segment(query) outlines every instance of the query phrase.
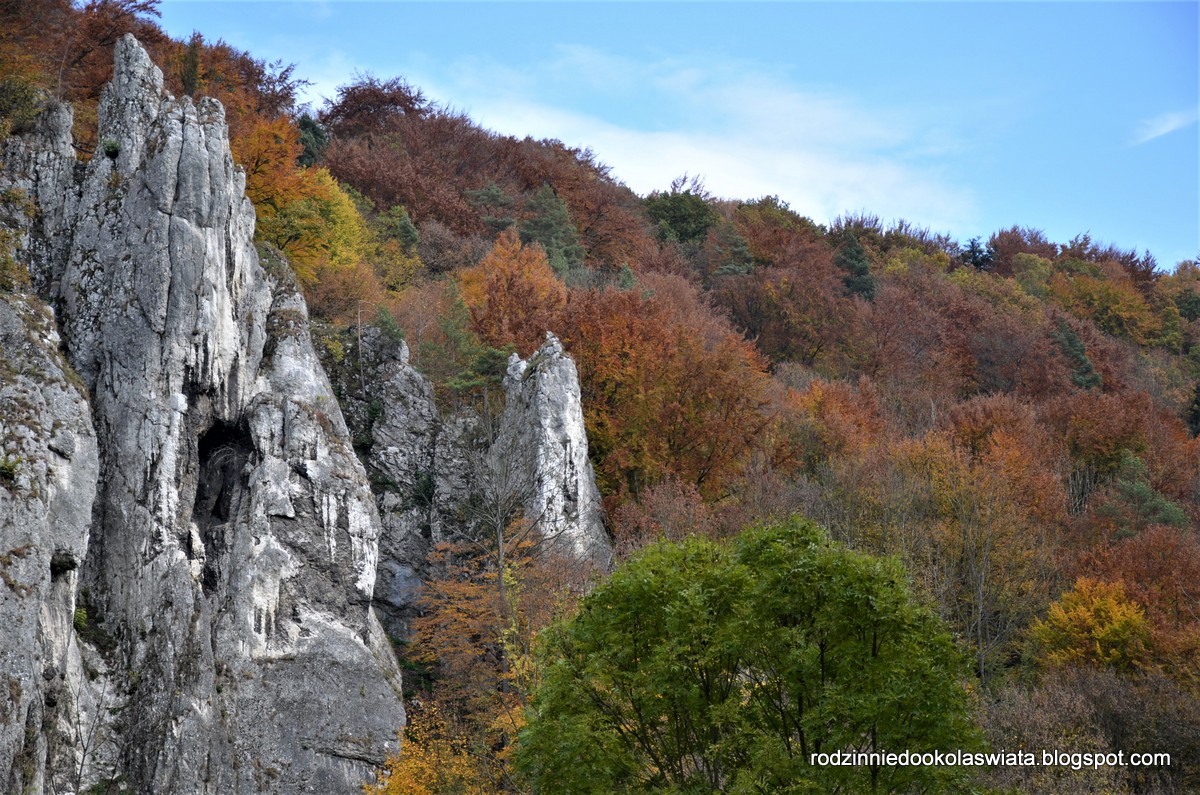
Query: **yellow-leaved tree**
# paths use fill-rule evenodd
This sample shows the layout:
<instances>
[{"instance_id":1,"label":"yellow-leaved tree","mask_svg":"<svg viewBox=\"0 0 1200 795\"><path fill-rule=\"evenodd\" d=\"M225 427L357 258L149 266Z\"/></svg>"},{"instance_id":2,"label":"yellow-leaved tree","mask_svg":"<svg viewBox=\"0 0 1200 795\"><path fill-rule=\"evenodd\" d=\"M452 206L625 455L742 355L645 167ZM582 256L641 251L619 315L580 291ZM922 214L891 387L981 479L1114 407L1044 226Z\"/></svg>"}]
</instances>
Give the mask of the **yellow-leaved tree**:
<instances>
[{"instance_id":1,"label":"yellow-leaved tree","mask_svg":"<svg viewBox=\"0 0 1200 795\"><path fill-rule=\"evenodd\" d=\"M323 266L349 268L361 261L367 236L366 227L353 202L323 167L299 171L296 193L279 198L280 204L274 212L261 214L258 223L259 236L276 246L288 256L302 285L308 286L315 282Z\"/></svg>"},{"instance_id":2,"label":"yellow-leaved tree","mask_svg":"<svg viewBox=\"0 0 1200 795\"><path fill-rule=\"evenodd\" d=\"M1046 619L1032 626L1031 634L1039 649L1039 658L1051 666L1075 664L1088 664L1126 670L1138 667L1147 660L1150 631L1143 609L1128 597L1122 582L1106 582L1082 576L1077 580L1073 589L1063 595L1059 601L1051 605Z\"/></svg>"},{"instance_id":3,"label":"yellow-leaved tree","mask_svg":"<svg viewBox=\"0 0 1200 795\"><path fill-rule=\"evenodd\" d=\"M364 785L365 795L487 795L490 791L463 738L463 731L455 729L435 701L422 701L419 707L410 708L409 721L404 733L401 752L390 757L385 768L379 774L377 783Z\"/></svg>"},{"instance_id":4,"label":"yellow-leaved tree","mask_svg":"<svg viewBox=\"0 0 1200 795\"><path fill-rule=\"evenodd\" d=\"M375 271L365 262L370 237L367 226L352 199L325 168L301 168L296 161L302 150L296 126L285 116L260 121L234 141L235 154L246 170L246 191L257 212L256 237L280 249L288 258L313 312L326 317L345 317L362 304L377 304L383 295Z\"/></svg>"}]
</instances>

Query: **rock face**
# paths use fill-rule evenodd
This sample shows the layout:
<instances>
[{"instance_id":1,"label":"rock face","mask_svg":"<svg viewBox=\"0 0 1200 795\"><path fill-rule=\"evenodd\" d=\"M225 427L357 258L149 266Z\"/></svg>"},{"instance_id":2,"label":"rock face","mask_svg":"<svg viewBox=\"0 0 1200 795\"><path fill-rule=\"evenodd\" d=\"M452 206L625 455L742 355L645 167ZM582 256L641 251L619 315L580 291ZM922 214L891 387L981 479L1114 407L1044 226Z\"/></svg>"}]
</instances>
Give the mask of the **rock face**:
<instances>
[{"instance_id":1,"label":"rock face","mask_svg":"<svg viewBox=\"0 0 1200 795\"><path fill-rule=\"evenodd\" d=\"M31 137L8 144L3 188L22 190L40 209L25 231L24 251L35 286L55 307L67 357L91 396L90 421L80 392L66 382L49 341L28 348L47 376L21 388L62 415L25 428L19 453L31 463L2 488L23 507L6 510L1 553L32 544L39 554L13 557L27 594L3 605L5 625L20 613L24 622L8 651L18 672L0 733L0 771L30 792L66 792L116 778L145 793L355 792L391 749L403 720L398 667L372 610L380 527L376 507L334 395L310 342L306 310L284 267L265 272L252 242L254 214L230 155L223 110L217 103L164 96L161 73L131 36L117 45L115 76L100 102L100 149L86 166L77 165L70 144L70 111L54 107ZM58 729L37 711L62 679ZM87 616L70 632L76 581ZM5 334L21 332L12 311L0 317Z\"/></svg>"},{"instance_id":2,"label":"rock face","mask_svg":"<svg viewBox=\"0 0 1200 795\"><path fill-rule=\"evenodd\" d=\"M440 414L430 383L410 363L406 344L389 340L373 328L352 343L351 362L328 362L356 439L370 471L383 524L375 599L389 635L405 639L419 594L426 556L434 543L478 539L511 514L523 514L539 539L564 557L603 569L611 562L611 549L601 516L600 499L590 461L577 370L554 335L525 362L513 354L503 382L505 407L492 416L471 408Z\"/></svg>"},{"instance_id":3,"label":"rock face","mask_svg":"<svg viewBox=\"0 0 1200 795\"><path fill-rule=\"evenodd\" d=\"M79 565L86 555L98 470L98 454L86 393L58 352L59 338L48 309L33 298L0 295L0 513L0 709L0 790L8 793L39 792L47 788L45 761L51 736L44 726L61 735L82 720L75 695L81 692L81 662L73 631Z\"/></svg>"},{"instance_id":4,"label":"rock face","mask_svg":"<svg viewBox=\"0 0 1200 795\"><path fill-rule=\"evenodd\" d=\"M612 556L600 515L600 497L589 458L577 370L556 336L548 333L546 342L525 362L514 353L510 358L504 382L506 402L498 436L490 453L497 466L515 466L517 483L528 484L523 495L526 515L540 522L542 536L552 540L573 557L607 567Z\"/></svg>"},{"instance_id":5,"label":"rock face","mask_svg":"<svg viewBox=\"0 0 1200 795\"><path fill-rule=\"evenodd\" d=\"M373 474L372 481L382 521L378 571L374 595L386 631L396 639L407 637L407 622L420 589L420 571L440 520L437 505L439 467L446 463L439 458L436 444L442 425L431 384L409 364L408 347L402 342L390 343L374 328L364 336L360 351L370 362L366 375L331 367L340 377L339 388L364 459Z\"/></svg>"}]
</instances>

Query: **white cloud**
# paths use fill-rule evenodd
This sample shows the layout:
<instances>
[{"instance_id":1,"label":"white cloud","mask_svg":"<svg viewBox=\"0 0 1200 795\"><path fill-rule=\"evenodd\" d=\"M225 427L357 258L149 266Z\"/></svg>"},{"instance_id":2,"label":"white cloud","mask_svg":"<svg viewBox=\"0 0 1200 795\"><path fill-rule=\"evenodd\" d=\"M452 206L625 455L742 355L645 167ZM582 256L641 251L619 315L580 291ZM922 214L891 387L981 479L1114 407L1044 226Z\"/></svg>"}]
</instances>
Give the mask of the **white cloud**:
<instances>
[{"instance_id":1,"label":"white cloud","mask_svg":"<svg viewBox=\"0 0 1200 795\"><path fill-rule=\"evenodd\" d=\"M524 72L520 79L494 80L508 69L473 61L468 69L459 64L446 69L434 95L451 99L477 122L500 133L558 139L571 146L591 148L619 179L641 194L663 188L684 172L702 177L708 190L721 197L749 199L771 194L780 196L798 211L824 223L845 212L868 210L886 219L905 218L948 231L969 229L976 221L976 202L970 191L943 178L937 165L939 153L962 148L956 137L913 112L865 109L850 99L790 86L777 75L739 63L709 62L702 66L674 60L642 65L584 48L560 48L551 64ZM625 99L619 115L573 110L542 100L563 85L581 85L586 90ZM487 90L483 90L478 75L488 75Z\"/></svg>"},{"instance_id":2,"label":"white cloud","mask_svg":"<svg viewBox=\"0 0 1200 795\"><path fill-rule=\"evenodd\" d=\"M1141 145L1197 123L1200 118L1200 110L1194 109L1187 111L1166 113L1141 121L1138 125L1133 136L1132 145Z\"/></svg>"}]
</instances>

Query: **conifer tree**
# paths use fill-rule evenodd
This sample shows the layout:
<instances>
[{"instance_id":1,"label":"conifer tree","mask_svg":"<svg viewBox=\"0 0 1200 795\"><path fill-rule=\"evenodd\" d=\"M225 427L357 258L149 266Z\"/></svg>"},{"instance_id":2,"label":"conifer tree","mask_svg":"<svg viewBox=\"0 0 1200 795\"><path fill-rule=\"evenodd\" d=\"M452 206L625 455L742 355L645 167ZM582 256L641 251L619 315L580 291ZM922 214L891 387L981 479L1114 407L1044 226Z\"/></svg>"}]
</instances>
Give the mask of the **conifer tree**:
<instances>
[{"instance_id":1,"label":"conifer tree","mask_svg":"<svg viewBox=\"0 0 1200 795\"><path fill-rule=\"evenodd\" d=\"M520 240L526 244L535 242L541 245L554 272L561 277L583 265L584 251L579 243L578 232L570 219L568 209L549 184L545 184L526 203L526 210L530 216L520 224Z\"/></svg>"},{"instance_id":2,"label":"conifer tree","mask_svg":"<svg viewBox=\"0 0 1200 795\"><path fill-rule=\"evenodd\" d=\"M1063 354L1073 366L1073 371L1071 377L1072 383L1081 388L1089 390L1102 387L1102 378L1087 355L1085 346L1078 336L1069 326L1064 318L1057 319L1057 331L1050 334L1058 344Z\"/></svg>"},{"instance_id":3,"label":"conifer tree","mask_svg":"<svg viewBox=\"0 0 1200 795\"><path fill-rule=\"evenodd\" d=\"M200 79L200 56L204 43L202 35L198 32L193 32L180 58L180 78L183 88L184 94L190 97L194 97L199 87Z\"/></svg>"},{"instance_id":4,"label":"conifer tree","mask_svg":"<svg viewBox=\"0 0 1200 795\"><path fill-rule=\"evenodd\" d=\"M853 233L847 234L845 243L835 259L835 264L846 273L842 280L850 295L858 295L869 301L874 299L876 288L876 281L870 270L870 259L865 250Z\"/></svg>"},{"instance_id":5,"label":"conifer tree","mask_svg":"<svg viewBox=\"0 0 1200 795\"><path fill-rule=\"evenodd\" d=\"M1200 382L1198 382L1195 389L1192 399L1187 410L1186 421L1189 430L1193 436L1200 436Z\"/></svg>"},{"instance_id":6,"label":"conifer tree","mask_svg":"<svg viewBox=\"0 0 1200 795\"><path fill-rule=\"evenodd\" d=\"M310 115L306 112L300 118L297 124L299 132L299 140L302 150L297 159L298 166L310 167L320 160L328 144L328 132Z\"/></svg>"},{"instance_id":7,"label":"conifer tree","mask_svg":"<svg viewBox=\"0 0 1200 795\"><path fill-rule=\"evenodd\" d=\"M516 223L511 214L512 199L503 192L495 182L490 182L483 189L466 191L466 195L470 202L484 214L482 218L484 224L494 232L499 233Z\"/></svg>"},{"instance_id":8,"label":"conifer tree","mask_svg":"<svg viewBox=\"0 0 1200 795\"><path fill-rule=\"evenodd\" d=\"M399 205L390 208L381 218L383 230L387 238L397 241L404 253L411 255L415 253L420 243L420 235L406 208Z\"/></svg>"}]
</instances>

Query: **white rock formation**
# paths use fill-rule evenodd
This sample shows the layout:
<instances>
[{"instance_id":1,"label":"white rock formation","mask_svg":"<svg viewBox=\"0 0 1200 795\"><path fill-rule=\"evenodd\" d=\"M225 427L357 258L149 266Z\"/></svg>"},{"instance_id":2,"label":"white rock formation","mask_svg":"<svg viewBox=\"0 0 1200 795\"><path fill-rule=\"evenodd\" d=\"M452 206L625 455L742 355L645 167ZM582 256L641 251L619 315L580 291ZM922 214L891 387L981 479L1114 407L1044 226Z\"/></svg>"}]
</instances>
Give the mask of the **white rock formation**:
<instances>
[{"instance_id":1,"label":"white rock formation","mask_svg":"<svg viewBox=\"0 0 1200 795\"><path fill-rule=\"evenodd\" d=\"M611 562L611 551L601 517L600 498L590 460L577 370L558 338L548 332L546 342L526 361L513 354L510 358L504 382L506 401L499 434L490 452L498 465L506 461L518 468L517 481L529 485L523 495L526 515L539 522L541 535L554 540L574 557L605 567Z\"/></svg>"},{"instance_id":2,"label":"white rock formation","mask_svg":"<svg viewBox=\"0 0 1200 795\"><path fill-rule=\"evenodd\" d=\"M78 568L86 553L98 472L97 446L85 391L58 351L59 338L49 311L39 301L27 296L0 296L0 666L0 790L7 792L40 792L49 789L45 761L54 736L68 734L85 719L81 711L95 712L95 704L83 703L80 657L73 625L86 623L86 615L76 621Z\"/></svg>"}]
</instances>

